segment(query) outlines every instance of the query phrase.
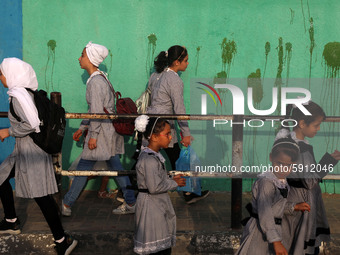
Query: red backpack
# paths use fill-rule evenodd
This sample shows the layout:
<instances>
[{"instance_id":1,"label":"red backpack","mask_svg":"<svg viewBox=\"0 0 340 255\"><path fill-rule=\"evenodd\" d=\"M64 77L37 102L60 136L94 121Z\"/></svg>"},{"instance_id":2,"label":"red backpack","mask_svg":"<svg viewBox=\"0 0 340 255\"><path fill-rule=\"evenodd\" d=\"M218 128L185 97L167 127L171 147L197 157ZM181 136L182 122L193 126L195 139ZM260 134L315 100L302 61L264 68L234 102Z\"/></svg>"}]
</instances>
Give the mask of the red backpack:
<instances>
[{"instance_id":1,"label":"red backpack","mask_svg":"<svg viewBox=\"0 0 340 255\"><path fill-rule=\"evenodd\" d=\"M121 98L121 93L117 91L116 93L111 83L104 74L100 74L105 78L108 83L111 90L115 98L116 104L115 106L116 114L138 114L136 105L132 99L130 98ZM114 127L116 132L121 135L133 135L135 127L134 122L135 118L131 118L127 119L116 119L112 121ZM108 115L109 113L105 107L104 108L104 112Z\"/></svg>"}]
</instances>

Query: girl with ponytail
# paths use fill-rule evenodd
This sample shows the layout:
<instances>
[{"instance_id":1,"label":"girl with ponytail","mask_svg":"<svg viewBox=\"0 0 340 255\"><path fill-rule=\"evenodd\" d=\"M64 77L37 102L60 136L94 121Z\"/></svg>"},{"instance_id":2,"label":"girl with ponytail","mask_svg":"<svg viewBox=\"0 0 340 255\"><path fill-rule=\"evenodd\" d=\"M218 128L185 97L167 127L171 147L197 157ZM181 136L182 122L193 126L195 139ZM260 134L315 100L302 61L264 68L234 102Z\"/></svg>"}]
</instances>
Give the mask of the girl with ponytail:
<instances>
[{"instance_id":1,"label":"girl with ponytail","mask_svg":"<svg viewBox=\"0 0 340 255\"><path fill-rule=\"evenodd\" d=\"M177 72L184 72L189 64L188 59L188 54L187 49L183 46L176 45L171 47L166 51L162 51L155 59L154 63L156 72L150 76L149 87L151 87L151 104L147 111L148 114L186 114L186 110L184 105L183 94L184 84ZM173 170L176 169L175 163L180 154L180 149L175 128L175 120L170 120L172 140L169 145L169 148L165 149L165 151L170 161ZM192 139L187 121L177 121L180 129L182 140L180 141L182 145L186 147L190 145ZM184 198L188 204L193 203L205 197L209 194L209 191L202 191L200 197L192 193L184 194Z\"/></svg>"}]
</instances>

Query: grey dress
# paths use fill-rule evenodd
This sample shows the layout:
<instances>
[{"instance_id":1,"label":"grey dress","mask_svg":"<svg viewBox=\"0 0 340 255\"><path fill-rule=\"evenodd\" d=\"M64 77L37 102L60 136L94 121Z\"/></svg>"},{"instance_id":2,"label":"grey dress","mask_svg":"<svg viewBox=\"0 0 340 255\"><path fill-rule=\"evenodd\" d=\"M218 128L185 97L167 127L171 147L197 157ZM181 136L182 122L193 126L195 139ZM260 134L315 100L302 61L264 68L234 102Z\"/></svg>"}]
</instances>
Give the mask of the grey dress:
<instances>
[{"instance_id":1,"label":"grey dress","mask_svg":"<svg viewBox=\"0 0 340 255\"><path fill-rule=\"evenodd\" d=\"M97 119L90 120L84 120L79 129L84 130L88 129L88 134L85 140L85 145L82 153L81 158L87 160L109 160L111 156L115 156L117 154L124 154L124 137L116 133L111 120ZM105 78L97 71L91 75L87 84L86 95L86 99L89 107L88 112L91 113L104 113L104 106L110 114L115 112L114 108L115 102L113 94L110 89L109 85ZM94 138L97 139L97 147L91 151L87 145L90 138Z\"/></svg>"},{"instance_id":2,"label":"grey dress","mask_svg":"<svg viewBox=\"0 0 340 255\"><path fill-rule=\"evenodd\" d=\"M175 245L176 241L176 216L169 196L167 191L176 189L177 183L168 177L167 173L164 167L164 159L159 152L157 153L146 147L141 153L136 166L138 187L140 191L136 201L135 224L134 251L139 254L146 254L155 253L159 251L167 249Z\"/></svg>"},{"instance_id":3,"label":"grey dress","mask_svg":"<svg viewBox=\"0 0 340 255\"><path fill-rule=\"evenodd\" d=\"M15 137L15 146L13 151L3 162L0 166L0 184L2 184L8 177L15 164L15 186L16 196L26 198L31 198L42 197L47 195L56 193L58 191L52 161L52 157L35 144L29 135L31 133L35 131L30 125L18 100L13 97L12 100L14 110L16 114L21 120L20 122L12 116L9 110L8 117L10 122L9 135Z\"/></svg>"},{"instance_id":4,"label":"grey dress","mask_svg":"<svg viewBox=\"0 0 340 255\"><path fill-rule=\"evenodd\" d=\"M290 213L284 214L282 225L285 243L289 250L289 254L299 255L304 254L314 254L316 248L320 246L322 242L330 242L330 231L319 183L321 182L323 177L328 173L328 171L314 172L309 171L304 167L302 172L294 172L288 177L288 182L291 188L287 198L287 207L290 208ZM307 166L316 165L316 161L314 156L313 147L304 140L300 140L296 138L295 132L291 132L291 137L299 144L300 152L297 163L299 165ZM333 166L337 164L337 161L330 154L326 153L318 164L323 167L332 164ZM295 205L304 202L309 204L311 208L310 212L304 211L306 212L294 211L293 209Z\"/></svg>"},{"instance_id":5,"label":"grey dress","mask_svg":"<svg viewBox=\"0 0 340 255\"><path fill-rule=\"evenodd\" d=\"M153 114L186 114L186 110L184 104L183 92L184 86L183 82L179 76L176 72L172 71L168 68L161 73L161 75L151 75L149 82L149 87L151 87L151 104L146 113ZM172 139L169 145L172 148L174 144L178 142L175 127L175 122L171 119L170 122ZM187 121L178 121L179 126L183 136L190 136L190 132Z\"/></svg>"},{"instance_id":6,"label":"grey dress","mask_svg":"<svg viewBox=\"0 0 340 255\"><path fill-rule=\"evenodd\" d=\"M254 183L252 189L252 201L253 213L257 214L258 218L251 217L244 228L240 246L236 253L239 255L260 255L275 254L274 248L272 243L276 241L282 241L282 230L281 225L275 222L275 218L282 219L285 210L286 200L280 191L277 184L279 180L270 172L263 175L259 175L259 177ZM268 175L272 174L272 176Z\"/></svg>"}]
</instances>

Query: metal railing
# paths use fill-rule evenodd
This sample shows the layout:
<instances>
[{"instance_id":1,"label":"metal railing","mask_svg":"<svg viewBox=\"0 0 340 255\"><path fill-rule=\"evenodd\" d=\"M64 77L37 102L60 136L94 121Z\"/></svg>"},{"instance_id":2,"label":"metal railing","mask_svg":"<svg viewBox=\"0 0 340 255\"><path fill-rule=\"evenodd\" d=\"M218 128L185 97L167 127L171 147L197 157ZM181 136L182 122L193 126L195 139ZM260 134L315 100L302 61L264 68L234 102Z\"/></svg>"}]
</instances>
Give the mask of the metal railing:
<instances>
[{"instance_id":1,"label":"metal railing","mask_svg":"<svg viewBox=\"0 0 340 255\"><path fill-rule=\"evenodd\" d=\"M242 178L231 178L231 228L236 229L241 228L242 210ZM67 171L62 169L62 164L61 153L57 155L53 155L53 160L56 172L58 174L65 176L113 176L132 175L137 173L133 170L121 171L104 171L100 170L82 171ZM160 117L165 119L178 120L213 120L217 119L224 120L232 120L238 122L254 118L254 116L240 115L194 115L190 114L176 115L148 114L149 117ZM232 125L232 165L235 166L238 171L243 164L243 125ZM91 113L66 113L66 119L126 119L138 117L140 115L105 114ZM171 173L182 173L187 175L203 177L220 177L227 175L224 173L214 173L214 174L173 171L168 171ZM61 94L58 92L51 92L51 100L60 105L61 105ZM279 120L283 118L283 116L256 116L256 119L263 120ZM328 122L340 122L340 117L336 116L328 116L325 121ZM340 175L329 175L323 178L325 179L330 180L340 180ZM0 112L0 117L4 118L8 117L7 112Z\"/></svg>"}]
</instances>

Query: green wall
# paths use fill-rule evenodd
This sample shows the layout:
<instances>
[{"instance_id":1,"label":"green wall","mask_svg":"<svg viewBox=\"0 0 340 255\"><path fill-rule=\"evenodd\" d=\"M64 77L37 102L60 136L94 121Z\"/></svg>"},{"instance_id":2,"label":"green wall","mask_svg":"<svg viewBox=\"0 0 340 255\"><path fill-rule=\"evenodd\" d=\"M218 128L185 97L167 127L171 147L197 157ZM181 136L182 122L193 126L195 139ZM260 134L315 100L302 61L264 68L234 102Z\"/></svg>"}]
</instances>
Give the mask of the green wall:
<instances>
[{"instance_id":1,"label":"green wall","mask_svg":"<svg viewBox=\"0 0 340 255\"><path fill-rule=\"evenodd\" d=\"M23 16L23 59L33 65L37 73L40 87L49 91L61 91L63 104L67 112L87 112L85 96L87 74L79 67L78 60L82 50L88 41L105 45L110 49L111 55L103 62L114 86L126 96L137 99L145 88L154 56L174 44L185 45L189 52L189 67L181 76L185 85L185 103L189 113L190 103L190 78L213 78L223 71L228 78L245 78L260 68L262 78L274 78L281 76L285 82L294 78L319 78L322 84L310 88L313 100L323 106L329 115L339 115L339 79L338 70L340 63L339 52L335 43L332 56L335 62L325 62L323 55L325 45L330 42L339 42L340 13L338 0L313 1L281 0L234 1L228 0L174 0L170 1L150 0L57 0L23 0L22 6ZM80 120L69 120L63 154L63 168L67 169L81 151L81 145L72 141L71 135L78 127ZM332 127L328 127L316 142L315 151L318 159L327 148L324 137L329 136L332 130L332 144L328 146L328 150L339 148L339 123ZM207 179L203 181L203 187L218 190L229 189L230 179ZM132 163L129 158L133 153L132 140L126 139L127 152L123 158L124 166L128 169ZM328 192L336 192L337 186L331 181L322 187ZM267 152L267 142L263 145L257 140L257 149ZM250 181L245 183L244 189L249 191ZM224 46L226 54L223 59L221 46ZM270 92L272 88L264 88L264 93ZM282 48L278 47L282 37ZM327 100L321 98L325 93ZM309 89L307 80L305 88ZM231 49L232 44L237 51ZM327 78L333 78L330 82Z\"/></svg>"}]
</instances>

